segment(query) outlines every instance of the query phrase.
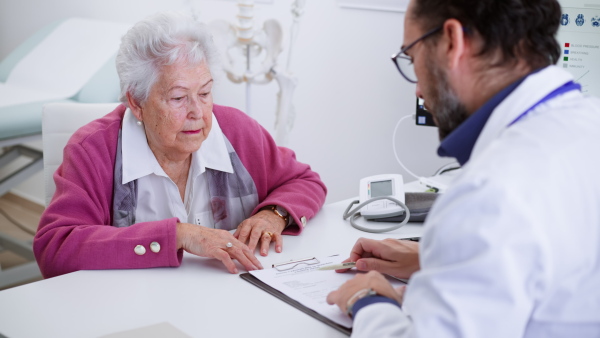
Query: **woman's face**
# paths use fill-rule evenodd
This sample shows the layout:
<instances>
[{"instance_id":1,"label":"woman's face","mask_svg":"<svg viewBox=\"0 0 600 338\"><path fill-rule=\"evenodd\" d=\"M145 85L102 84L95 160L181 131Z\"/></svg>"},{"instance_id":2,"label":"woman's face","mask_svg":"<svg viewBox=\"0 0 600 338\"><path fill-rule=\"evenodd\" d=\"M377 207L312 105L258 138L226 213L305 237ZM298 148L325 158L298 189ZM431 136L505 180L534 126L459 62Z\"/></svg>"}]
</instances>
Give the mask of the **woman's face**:
<instances>
[{"instance_id":1,"label":"woman's face","mask_svg":"<svg viewBox=\"0 0 600 338\"><path fill-rule=\"evenodd\" d=\"M193 152L199 149L203 141L207 138L212 126L212 111L213 105L212 92L213 79L209 69L205 62L195 66L191 66L179 61L174 64L162 67L157 80L151 89L147 100L140 105L130 104L132 111L137 118L143 122L149 146L159 161L165 160L178 161L185 159Z\"/></svg>"}]
</instances>

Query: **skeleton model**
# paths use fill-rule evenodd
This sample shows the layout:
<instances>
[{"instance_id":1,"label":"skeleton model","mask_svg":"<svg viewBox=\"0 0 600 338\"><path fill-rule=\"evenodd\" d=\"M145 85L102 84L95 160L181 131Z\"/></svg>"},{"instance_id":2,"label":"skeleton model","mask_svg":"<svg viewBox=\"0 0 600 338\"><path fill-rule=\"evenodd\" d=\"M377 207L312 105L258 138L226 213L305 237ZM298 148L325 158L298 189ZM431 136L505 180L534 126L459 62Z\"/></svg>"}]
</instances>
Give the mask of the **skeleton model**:
<instances>
[{"instance_id":1,"label":"skeleton model","mask_svg":"<svg viewBox=\"0 0 600 338\"><path fill-rule=\"evenodd\" d=\"M289 141L289 135L294 123L294 111L292 101L293 93L297 84L297 79L290 70L293 46L298 32L300 17L302 16L305 0L296 0L292 2L291 10L293 17L287 61L285 69L278 66L277 59L283 50L282 46L283 34L281 25L277 20L271 19L265 21L261 29L255 29L253 21L254 15L254 0L238 0L238 23L234 24L221 20L210 23L210 28L214 35L216 44L223 56L223 67L229 79L235 83L246 82L246 113L251 115L251 85L256 84L265 84L275 79L279 86L275 126L275 139L279 146L287 146Z\"/></svg>"}]
</instances>

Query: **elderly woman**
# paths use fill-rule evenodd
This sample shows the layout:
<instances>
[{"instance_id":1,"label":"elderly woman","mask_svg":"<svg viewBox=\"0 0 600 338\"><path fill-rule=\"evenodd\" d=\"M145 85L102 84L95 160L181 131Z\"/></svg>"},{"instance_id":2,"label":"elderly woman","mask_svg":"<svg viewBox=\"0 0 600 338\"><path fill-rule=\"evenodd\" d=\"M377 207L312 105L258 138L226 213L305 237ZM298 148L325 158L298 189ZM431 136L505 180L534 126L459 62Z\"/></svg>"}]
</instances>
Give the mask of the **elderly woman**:
<instances>
[{"instance_id":1,"label":"elderly woman","mask_svg":"<svg viewBox=\"0 0 600 338\"><path fill-rule=\"evenodd\" d=\"M117 60L123 104L107 115L84 126L73 135L64 149L64 160L54 175L56 193L42 217L34 242L34 251L43 276L50 277L82 269L111 269L180 266L184 250L195 255L219 259L232 274L238 271L232 259L237 260L246 270L261 269L260 264L253 252L258 246L262 255L267 255L270 243L275 242L275 251L282 252L282 234L297 235L325 202L326 188L309 166L296 161L294 152L286 148L277 147L270 135L254 120L238 110L213 104L212 93L213 79L211 71L215 53L211 38L205 26L183 15L162 13L139 22L123 37Z\"/></svg>"}]
</instances>

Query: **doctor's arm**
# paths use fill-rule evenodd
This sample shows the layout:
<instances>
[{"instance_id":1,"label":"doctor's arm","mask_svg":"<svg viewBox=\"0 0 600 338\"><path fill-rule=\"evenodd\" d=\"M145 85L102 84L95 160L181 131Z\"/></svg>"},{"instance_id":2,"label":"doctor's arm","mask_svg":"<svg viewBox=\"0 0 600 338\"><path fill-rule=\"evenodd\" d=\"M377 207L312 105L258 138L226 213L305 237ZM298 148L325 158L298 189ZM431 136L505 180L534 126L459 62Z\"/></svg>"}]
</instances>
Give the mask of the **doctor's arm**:
<instances>
[{"instance_id":1,"label":"doctor's arm","mask_svg":"<svg viewBox=\"0 0 600 338\"><path fill-rule=\"evenodd\" d=\"M538 260L540 252L539 238L525 208L529 204L512 194L508 194L501 184L493 186L488 182L479 181L478 186L469 185L459 186L449 191L438 201L425 226L426 230L421 242L421 269L412 276L406 290L401 309L385 303L373 303L361 308L354 316L353 337L462 337L466 338L487 337L493 338L523 336L536 301L536 297L542 293L541 266Z\"/></svg>"}]
</instances>

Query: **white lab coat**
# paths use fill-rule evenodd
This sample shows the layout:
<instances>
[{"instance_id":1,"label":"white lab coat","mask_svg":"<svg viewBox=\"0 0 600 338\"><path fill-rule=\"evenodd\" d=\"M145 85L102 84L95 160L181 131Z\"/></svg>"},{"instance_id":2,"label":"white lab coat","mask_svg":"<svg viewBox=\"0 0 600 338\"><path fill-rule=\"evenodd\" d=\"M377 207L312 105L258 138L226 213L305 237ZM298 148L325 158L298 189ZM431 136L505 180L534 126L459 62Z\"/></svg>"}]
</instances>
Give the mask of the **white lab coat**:
<instances>
[{"instance_id":1,"label":"white lab coat","mask_svg":"<svg viewBox=\"0 0 600 338\"><path fill-rule=\"evenodd\" d=\"M465 338L548 337L600 337L600 100L571 91L540 105L511 127L506 127L518 116L555 89L572 79L571 75L558 67L551 66L529 77L494 110L476 143L469 162L463 167L463 172L434 206L426 223L420 249L421 271L414 274L409 283L403 311L388 304L375 304L362 309L355 320L353 337L460 337Z\"/></svg>"}]
</instances>

